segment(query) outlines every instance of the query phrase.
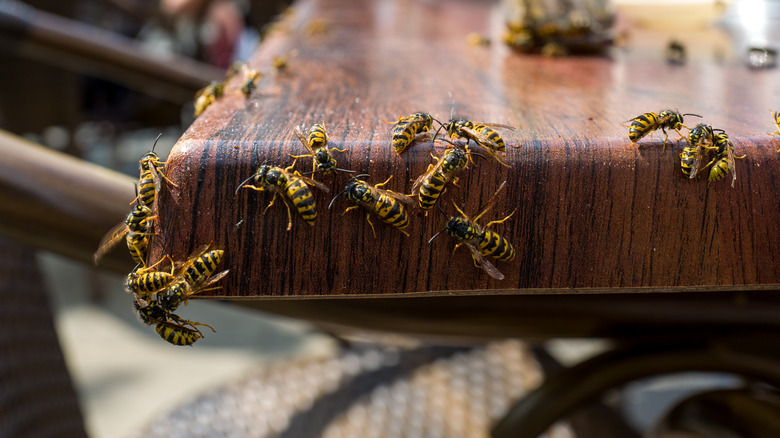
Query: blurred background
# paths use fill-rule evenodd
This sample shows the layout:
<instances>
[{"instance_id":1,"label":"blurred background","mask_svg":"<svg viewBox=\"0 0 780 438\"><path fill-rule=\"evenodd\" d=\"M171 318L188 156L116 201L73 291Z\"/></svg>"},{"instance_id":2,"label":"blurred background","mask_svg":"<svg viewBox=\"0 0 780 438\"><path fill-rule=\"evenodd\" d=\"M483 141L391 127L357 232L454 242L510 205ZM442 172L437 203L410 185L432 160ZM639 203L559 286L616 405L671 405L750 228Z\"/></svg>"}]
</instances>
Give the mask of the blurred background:
<instances>
[{"instance_id":1,"label":"blurred background","mask_svg":"<svg viewBox=\"0 0 780 438\"><path fill-rule=\"evenodd\" d=\"M0 128L44 146L138 178L138 160L162 133L155 150L163 158L193 120L194 92L222 75L235 60L246 61L257 48L264 30L290 3L282 0L0 0ZM124 277L45 251L36 254L55 317L57 335L77 392L88 434L93 438L133 436L160 416L208 390L238 380L252 370L288 359L327 357L339 348L338 341L308 324L219 303L192 300L185 311L194 320L207 320L218 330L199 341L195 348L174 348L137 320L122 286ZM749 44L764 45L773 29L734 25L757 14L764 18L778 8L772 2L674 1L663 2L624 0L615 3L619 25L639 30L667 28L671 38L693 38L709 42L713 57L741 54ZM684 386L674 379L650 382L627 389L623 398L636 426L647 428L668 404L699 387L735 386L736 381L723 375L686 376ZM566 361L576 361L603 349L600 342L552 342L552 349ZM642 53L665 61L668 39ZM729 43L734 35L745 44L737 48ZM693 13L670 14L674 7Z\"/></svg>"}]
</instances>

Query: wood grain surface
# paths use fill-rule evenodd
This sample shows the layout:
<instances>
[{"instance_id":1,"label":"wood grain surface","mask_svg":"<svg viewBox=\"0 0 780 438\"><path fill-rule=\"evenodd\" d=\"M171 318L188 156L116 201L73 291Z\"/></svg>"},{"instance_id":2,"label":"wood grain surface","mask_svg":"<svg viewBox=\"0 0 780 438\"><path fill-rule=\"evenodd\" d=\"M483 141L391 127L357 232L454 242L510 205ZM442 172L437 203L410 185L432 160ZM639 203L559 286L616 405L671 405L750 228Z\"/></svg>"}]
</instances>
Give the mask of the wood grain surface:
<instances>
[{"instance_id":1,"label":"wood grain surface","mask_svg":"<svg viewBox=\"0 0 780 438\"><path fill-rule=\"evenodd\" d=\"M503 26L499 8L492 3L302 0L262 44L249 64L266 74L248 99L240 91L241 75L228 82L226 92L198 118L172 151L164 170L179 189L166 185L160 197L150 262L170 253L178 261L208 242L226 251L222 268L231 270L219 289L203 295L235 299L363 296L574 293L587 291L612 292L780 290L780 143L766 134L774 129L769 109L780 109L780 78L775 70L753 71L739 61L703 59L679 67L662 61L666 40L658 37L655 49L637 57L630 45L601 57L548 58L514 53L499 42ZM293 163L289 155L307 153L292 131L296 125L326 124L331 145L348 151L334 154L340 167L368 174L372 185L393 176L385 188L404 193L445 147L419 142L399 157L391 148L391 126L381 121L422 110L445 122L453 112L479 122L495 122L517 127L515 131L499 129L508 144L505 168L494 160L478 160L461 174L457 188L451 185L441 200L449 216L454 214L453 202L473 216L505 180L508 185L481 223L499 219L516 210L512 218L492 228L514 245L518 256L511 262L494 262L506 278L500 282L474 266L466 247L453 253L454 241L445 234L426 244L446 223L436 209L426 216L413 207L407 237L374 217L375 238L362 210L341 213L351 203L342 196L329 211L328 203L346 184L351 174L315 175L331 192L313 191L319 213L313 228L293 213L292 231L286 231L287 215L280 199L264 214L272 193L235 189L263 163L285 167ZM703 121L728 132L743 160L736 161L737 185L730 187L730 176L714 184L685 178L678 169L682 145L674 131L664 154L661 131L630 148L625 121L645 112L668 108L703 115L702 119L686 117L688 127ZM494 38L491 47L473 47L465 42L469 32L481 32ZM287 70L276 72L270 65L276 55L289 55ZM302 158L295 169L307 173L312 163ZM652 47L652 38L640 42Z\"/></svg>"}]
</instances>

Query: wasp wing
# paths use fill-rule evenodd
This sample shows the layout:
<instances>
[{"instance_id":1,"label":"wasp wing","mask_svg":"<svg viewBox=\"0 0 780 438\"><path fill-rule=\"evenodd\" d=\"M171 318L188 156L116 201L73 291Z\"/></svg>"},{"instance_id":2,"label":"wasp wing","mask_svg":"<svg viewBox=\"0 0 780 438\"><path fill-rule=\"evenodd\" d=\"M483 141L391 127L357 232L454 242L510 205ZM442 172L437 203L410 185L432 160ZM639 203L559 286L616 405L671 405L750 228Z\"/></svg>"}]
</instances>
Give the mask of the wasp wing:
<instances>
[{"instance_id":1,"label":"wasp wing","mask_svg":"<svg viewBox=\"0 0 780 438\"><path fill-rule=\"evenodd\" d=\"M504 276L493 264L486 259L474 245L468 242L464 242L465 246L469 249L472 255L475 264L479 267L486 271L490 276L498 280L503 280Z\"/></svg>"},{"instance_id":2,"label":"wasp wing","mask_svg":"<svg viewBox=\"0 0 780 438\"><path fill-rule=\"evenodd\" d=\"M436 171L436 169L440 168L443 157L439 157L436 164L429 164L429 166L425 173L424 173L417 178L414 183L411 190L411 196L417 196L423 183Z\"/></svg>"},{"instance_id":3,"label":"wasp wing","mask_svg":"<svg viewBox=\"0 0 780 438\"><path fill-rule=\"evenodd\" d=\"M181 280L184 273L189 266L198 258L205 254L211 249L212 243L202 245L194 250L187 258L184 262L177 262L174 264L175 268L175 273L176 281Z\"/></svg>"},{"instance_id":4,"label":"wasp wing","mask_svg":"<svg viewBox=\"0 0 780 438\"><path fill-rule=\"evenodd\" d=\"M302 176L301 174L296 171L295 173L295 177L299 178L305 182L306 184L311 185L327 193L329 193L329 188L322 183L313 179ZM283 194L281 191L279 192Z\"/></svg>"},{"instance_id":5,"label":"wasp wing","mask_svg":"<svg viewBox=\"0 0 780 438\"><path fill-rule=\"evenodd\" d=\"M414 199L406 195L389 190L380 189L374 186L372 189L380 194L386 195L408 205L414 205Z\"/></svg>"},{"instance_id":6,"label":"wasp wing","mask_svg":"<svg viewBox=\"0 0 780 438\"><path fill-rule=\"evenodd\" d=\"M702 145L697 143L695 151L695 156L694 161L692 165L689 177L691 179L695 179L698 173L703 158L702 149Z\"/></svg>"},{"instance_id":7,"label":"wasp wing","mask_svg":"<svg viewBox=\"0 0 780 438\"><path fill-rule=\"evenodd\" d=\"M733 151L733 143L728 139L727 150L727 157L729 168L732 174L732 182L731 186L734 188L736 180L736 171L734 158Z\"/></svg>"},{"instance_id":8,"label":"wasp wing","mask_svg":"<svg viewBox=\"0 0 780 438\"><path fill-rule=\"evenodd\" d=\"M100 242L96 251L93 255L93 261L95 265L98 265L100 260L118 243L126 236L129 231L127 224L123 221L111 228L103 237Z\"/></svg>"},{"instance_id":9,"label":"wasp wing","mask_svg":"<svg viewBox=\"0 0 780 438\"><path fill-rule=\"evenodd\" d=\"M300 126L296 126L294 129L295 134L303 145L307 148L306 149L313 153L315 152L310 145L306 136L302 131Z\"/></svg>"},{"instance_id":10,"label":"wasp wing","mask_svg":"<svg viewBox=\"0 0 780 438\"><path fill-rule=\"evenodd\" d=\"M192 289L184 296L184 301L193 295L194 295L204 291L217 289L220 287L208 287L215 283L223 278L230 270L225 270L213 275L205 282Z\"/></svg>"},{"instance_id":11,"label":"wasp wing","mask_svg":"<svg viewBox=\"0 0 780 438\"><path fill-rule=\"evenodd\" d=\"M484 125L495 128L507 129L509 130L516 131L517 129L516 127L509 125L497 123L487 122L483 122L482 125Z\"/></svg>"}]
</instances>

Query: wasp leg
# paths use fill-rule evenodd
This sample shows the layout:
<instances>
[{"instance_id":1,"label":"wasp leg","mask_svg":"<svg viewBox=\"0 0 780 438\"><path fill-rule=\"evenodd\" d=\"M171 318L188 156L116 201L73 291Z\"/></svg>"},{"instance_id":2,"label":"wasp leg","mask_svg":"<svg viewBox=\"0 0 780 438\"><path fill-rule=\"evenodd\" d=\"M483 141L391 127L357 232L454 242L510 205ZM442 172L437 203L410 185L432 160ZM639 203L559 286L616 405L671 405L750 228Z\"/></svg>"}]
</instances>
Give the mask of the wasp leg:
<instances>
[{"instance_id":1,"label":"wasp leg","mask_svg":"<svg viewBox=\"0 0 780 438\"><path fill-rule=\"evenodd\" d=\"M375 187L379 188L380 187L384 186L386 184L391 180L393 176L391 175L387 180L382 183L376 185Z\"/></svg>"},{"instance_id":2,"label":"wasp leg","mask_svg":"<svg viewBox=\"0 0 780 438\"><path fill-rule=\"evenodd\" d=\"M334 151L334 150L339 152L342 153L347 151L346 147L345 149L339 149L335 147L333 147L328 151Z\"/></svg>"},{"instance_id":3,"label":"wasp leg","mask_svg":"<svg viewBox=\"0 0 780 438\"><path fill-rule=\"evenodd\" d=\"M370 214L371 213L367 214L366 219L369 224L371 227L374 238L376 238L376 235L375 230L373 224L370 220Z\"/></svg>"},{"instance_id":4,"label":"wasp leg","mask_svg":"<svg viewBox=\"0 0 780 438\"><path fill-rule=\"evenodd\" d=\"M295 157L293 163L288 167L284 169L289 172L290 171L294 168L297 162L298 158L299 157ZM292 155L291 157L293 157Z\"/></svg>"},{"instance_id":5,"label":"wasp leg","mask_svg":"<svg viewBox=\"0 0 780 438\"><path fill-rule=\"evenodd\" d=\"M278 194L275 191L271 201L266 208L263 213L265 215L267 211L274 203L276 199Z\"/></svg>"},{"instance_id":6,"label":"wasp leg","mask_svg":"<svg viewBox=\"0 0 780 438\"><path fill-rule=\"evenodd\" d=\"M516 208L511 214L504 218L500 220L497 220L489 222L485 227L485 229L489 228L491 225L503 223L504 222L510 218L516 213Z\"/></svg>"},{"instance_id":7,"label":"wasp leg","mask_svg":"<svg viewBox=\"0 0 780 438\"><path fill-rule=\"evenodd\" d=\"M164 179L171 185L174 187L178 188L178 185L172 182L161 170L157 170L158 174ZM159 164L163 164L165 163L161 163Z\"/></svg>"},{"instance_id":8,"label":"wasp leg","mask_svg":"<svg viewBox=\"0 0 780 438\"><path fill-rule=\"evenodd\" d=\"M342 214L341 214L342 216L348 212L349 211L358 208L358 206L353 206L346 208Z\"/></svg>"},{"instance_id":9,"label":"wasp leg","mask_svg":"<svg viewBox=\"0 0 780 438\"><path fill-rule=\"evenodd\" d=\"M171 266L171 272L169 273L173 274L174 272L174 263L172 259L169 255L166 254L157 262L147 267L137 269L135 272L138 274L144 274L153 270L156 266L160 264L167 259L170 262Z\"/></svg>"},{"instance_id":10,"label":"wasp leg","mask_svg":"<svg viewBox=\"0 0 780 438\"><path fill-rule=\"evenodd\" d=\"M249 188L256 191L265 191L265 188L263 187L258 187L251 185L247 184L240 187L241 188Z\"/></svg>"},{"instance_id":11,"label":"wasp leg","mask_svg":"<svg viewBox=\"0 0 780 438\"><path fill-rule=\"evenodd\" d=\"M288 156L297 160L299 158L308 158L313 157L315 156L311 154L305 155L294 155L288 154Z\"/></svg>"},{"instance_id":12,"label":"wasp leg","mask_svg":"<svg viewBox=\"0 0 780 438\"><path fill-rule=\"evenodd\" d=\"M288 224L286 230L290 231L292 227L292 218L289 204L287 200L283 197L281 197L284 203L287 210L288 220Z\"/></svg>"},{"instance_id":13,"label":"wasp leg","mask_svg":"<svg viewBox=\"0 0 780 438\"><path fill-rule=\"evenodd\" d=\"M464 242L460 242L456 244L453 249L452 254L454 255L457 250L463 243Z\"/></svg>"},{"instance_id":14,"label":"wasp leg","mask_svg":"<svg viewBox=\"0 0 780 438\"><path fill-rule=\"evenodd\" d=\"M453 205L458 213L464 218L467 220L469 219L467 215L453 202Z\"/></svg>"}]
</instances>

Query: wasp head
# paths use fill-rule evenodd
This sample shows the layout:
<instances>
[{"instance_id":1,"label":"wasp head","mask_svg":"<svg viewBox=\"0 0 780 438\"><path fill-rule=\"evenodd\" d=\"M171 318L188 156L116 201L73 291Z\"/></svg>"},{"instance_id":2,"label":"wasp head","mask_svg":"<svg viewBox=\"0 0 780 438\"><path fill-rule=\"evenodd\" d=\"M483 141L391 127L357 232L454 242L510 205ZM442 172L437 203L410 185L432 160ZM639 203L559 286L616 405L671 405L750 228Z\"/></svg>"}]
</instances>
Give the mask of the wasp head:
<instances>
[{"instance_id":1,"label":"wasp head","mask_svg":"<svg viewBox=\"0 0 780 438\"><path fill-rule=\"evenodd\" d=\"M373 194L369 187L367 183L361 180L352 180L348 185L346 189L346 197L354 202L369 202L373 201Z\"/></svg>"}]
</instances>

